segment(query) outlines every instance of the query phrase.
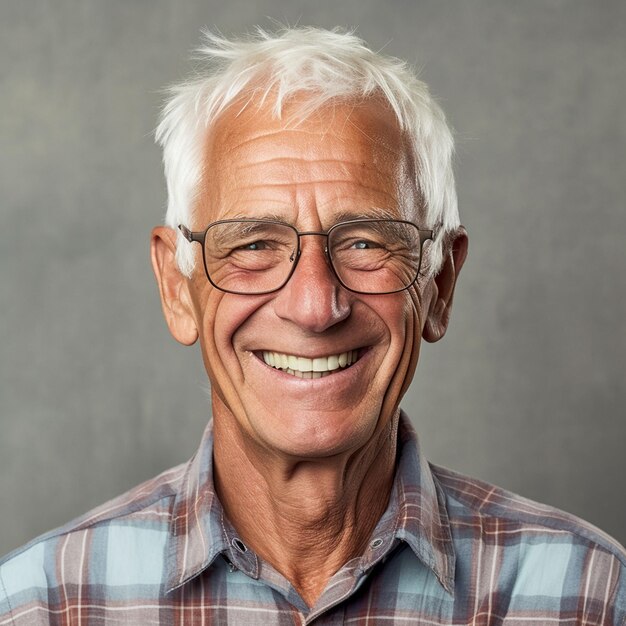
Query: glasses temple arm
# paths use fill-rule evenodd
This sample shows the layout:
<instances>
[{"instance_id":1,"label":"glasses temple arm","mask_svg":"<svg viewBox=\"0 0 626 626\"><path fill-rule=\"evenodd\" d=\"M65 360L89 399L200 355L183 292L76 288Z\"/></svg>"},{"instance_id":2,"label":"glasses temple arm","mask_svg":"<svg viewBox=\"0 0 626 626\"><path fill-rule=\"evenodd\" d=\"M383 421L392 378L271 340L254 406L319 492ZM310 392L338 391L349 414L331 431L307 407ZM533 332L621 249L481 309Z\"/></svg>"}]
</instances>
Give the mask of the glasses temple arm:
<instances>
[{"instance_id":1,"label":"glasses temple arm","mask_svg":"<svg viewBox=\"0 0 626 626\"><path fill-rule=\"evenodd\" d=\"M197 233L193 232L181 223L178 227L184 237L190 242L198 242L203 243L205 233L203 232Z\"/></svg>"}]
</instances>

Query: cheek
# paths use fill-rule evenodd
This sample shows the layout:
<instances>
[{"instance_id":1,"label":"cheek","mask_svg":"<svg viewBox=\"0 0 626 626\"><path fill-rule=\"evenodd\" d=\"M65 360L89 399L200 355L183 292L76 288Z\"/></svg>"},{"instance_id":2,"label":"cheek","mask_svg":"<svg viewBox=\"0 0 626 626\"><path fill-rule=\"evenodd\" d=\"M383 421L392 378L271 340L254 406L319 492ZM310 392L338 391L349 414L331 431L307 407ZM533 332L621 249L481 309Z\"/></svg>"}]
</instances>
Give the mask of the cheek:
<instances>
[{"instance_id":1,"label":"cheek","mask_svg":"<svg viewBox=\"0 0 626 626\"><path fill-rule=\"evenodd\" d=\"M222 370L220 357L221 347L217 345L216 338L220 337L217 327L219 326L219 319L217 314L221 307L221 303L225 294L209 288L203 296L202 300L197 306L197 317L199 321L199 335L200 344L204 365L212 386L216 386L221 368Z\"/></svg>"},{"instance_id":2,"label":"cheek","mask_svg":"<svg viewBox=\"0 0 626 626\"><path fill-rule=\"evenodd\" d=\"M224 293L213 289L207 299L202 322L204 344L209 358L216 358L221 361L233 356L237 342L237 338L250 323L251 325L259 314L259 310L267 300L268 296L244 296Z\"/></svg>"},{"instance_id":3,"label":"cheek","mask_svg":"<svg viewBox=\"0 0 626 626\"><path fill-rule=\"evenodd\" d=\"M406 292L405 298L403 303L402 328L398 328L395 332L399 335L401 331L401 341L403 354L400 359L400 365L398 374L402 376L411 376L416 366L419 354L421 342L421 336L424 320L424 315L421 298L417 290L411 289Z\"/></svg>"},{"instance_id":4,"label":"cheek","mask_svg":"<svg viewBox=\"0 0 626 626\"><path fill-rule=\"evenodd\" d=\"M405 318L404 331L405 333L404 340L405 363L409 369L414 368L418 357L421 337L421 310L419 304L419 300L414 292L412 291L407 293L408 297L406 298L404 320Z\"/></svg>"},{"instance_id":5,"label":"cheek","mask_svg":"<svg viewBox=\"0 0 626 626\"><path fill-rule=\"evenodd\" d=\"M393 343L401 344L406 348L415 339L415 329L420 325L419 302L416 298L415 294L407 291L402 293L402 299L393 308L382 313L383 319L388 320ZM390 320L394 320L393 326Z\"/></svg>"},{"instance_id":6,"label":"cheek","mask_svg":"<svg viewBox=\"0 0 626 626\"><path fill-rule=\"evenodd\" d=\"M403 380L415 356L415 352L419 347L419 333L415 333L419 322L418 310L415 305L413 297L409 292L402 292L401 294L379 297L386 298L376 312L378 317L385 324L388 336L388 342L384 359L385 366L381 373L385 372L390 377L389 383L393 388L398 380Z\"/></svg>"},{"instance_id":7,"label":"cheek","mask_svg":"<svg viewBox=\"0 0 626 626\"><path fill-rule=\"evenodd\" d=\"M206 283L195 291L193 299L196 319L199 332L199 338L203 361L212 385L217 384L222 368L222 356L224 352L224 341L227 332L230 337L232 331L228 329L228 320L233 317L229 312L229 305L226 296L228 295L213 288Z\"/></svg>"},{"instance_id":8,"label":"cheek","mask_svg":"<svg viewBox=\"0 0 626 626\"><path fill-rule=\"evenodd\" d=\"M414 321L416 332L420 336L425 324L432 293L430 281L421 287L414 286L408 291L410 312L408 313Z\"/></svg>"}]
</instances>

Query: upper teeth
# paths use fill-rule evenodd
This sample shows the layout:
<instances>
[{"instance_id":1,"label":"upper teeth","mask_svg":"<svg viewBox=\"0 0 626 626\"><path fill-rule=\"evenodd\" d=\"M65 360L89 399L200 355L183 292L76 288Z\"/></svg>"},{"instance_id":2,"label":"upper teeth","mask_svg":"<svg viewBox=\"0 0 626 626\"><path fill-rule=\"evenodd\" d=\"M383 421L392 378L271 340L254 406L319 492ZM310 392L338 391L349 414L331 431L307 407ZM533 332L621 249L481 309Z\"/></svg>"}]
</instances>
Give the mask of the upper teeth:
<instances>
[{"instance_id":1,"label":"upper teeth","mask_svg":"<svg viewBox=\"0 0 626 626\"><path fill-rule=\"evenodd\" d=\"M315 358L310 358L291 355L268 351L263 351L263 358L265 363L273 367L281 369L293 374L298 375L298 373L323 373L332 371L350 365L358 359L358 350L352 350L338 354Z\"/></svg>"}]
</instances>

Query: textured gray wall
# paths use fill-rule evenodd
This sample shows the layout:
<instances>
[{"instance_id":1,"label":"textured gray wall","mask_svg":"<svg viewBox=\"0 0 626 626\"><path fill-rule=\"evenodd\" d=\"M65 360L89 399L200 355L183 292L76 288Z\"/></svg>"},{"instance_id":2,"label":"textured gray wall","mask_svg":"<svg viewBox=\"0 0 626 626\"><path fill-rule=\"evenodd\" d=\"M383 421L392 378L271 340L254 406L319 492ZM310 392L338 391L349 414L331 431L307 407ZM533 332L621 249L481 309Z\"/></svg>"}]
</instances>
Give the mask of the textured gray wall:
<instances>
[{"instance_id":1,"label":"textured gray wall","mask_svg":"<svg viewBox=\"0 0 626 626\"><path fill-rule=\"evenodd\" d=\"M459 288L451 330L443 343L425 347L416 381L403 405L412 414L431 459L581 515L626 542L624 383L626 344L625 246L626 148L626 2L544 1L522 2L381 0L250 1L4 0L0 7L0 554L190 456L208 417L207 385L197 350L178 347L165 330L148 260L148 230L160 220L166 202L159 155L151 136L160 103L159 88L182 77L202 25L213 25L225 32L240 32L270 16L293 23L354 26L375 47L417 63L457 129L459 197L472 248Z\"/></svg>"}]
</instances>

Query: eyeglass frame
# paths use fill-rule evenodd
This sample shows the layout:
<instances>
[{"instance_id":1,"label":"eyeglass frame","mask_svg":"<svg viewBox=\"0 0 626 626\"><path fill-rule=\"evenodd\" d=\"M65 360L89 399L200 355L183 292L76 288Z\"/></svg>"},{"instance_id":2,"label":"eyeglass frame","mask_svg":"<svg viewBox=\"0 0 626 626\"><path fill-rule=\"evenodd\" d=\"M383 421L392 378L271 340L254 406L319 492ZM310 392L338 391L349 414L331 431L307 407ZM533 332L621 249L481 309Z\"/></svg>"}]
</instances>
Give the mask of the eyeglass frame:
<instances>
[{"instance_id":1,"label":"eyeglass frame","mask_svg":"<svg viewBox=\"0 0 626 626\"><path fill-rule=\"evenodd\" d=\"M183 224L179 224L178 228L185 239L191 243L196 242L201 243L202 249L203 263L206 277L212 286L222 292L237 295L264 295L276 292L283 288L290 280L295 270L301 255L300 237L305 236L322 236L326 238L326 244L324 248L324 253L328 260L328 264L333 274L341 286L350 292L365 295L387 295L402 292L413 286L418 279L422 263L424 242L435 238L435 233L433 229L421 229L416 223L406 220L373 218L357 219L342 221L335 224L326 231L298 231L296 227L288 223L277 220L270 220L250 218L232 218L212 222L202 231L192 231ZM273 289L254 293L235 291L223 288L214 283L208 271L206 259L206 236L210 228L220 224L235 223L248 222L279 225L287 227L294 231L297 237L297 243L296 252L291 269L281 285ZM400 289L383 292L366 292L353 289L344 284L335 267L331 252L328 248L328 241L330 233L338 227L354 224L371 223L373 222L383 222L409 224L418 230L420 241L420 249L419 262L413 279L410 284Z\"/></svg>"}]
</instances>

